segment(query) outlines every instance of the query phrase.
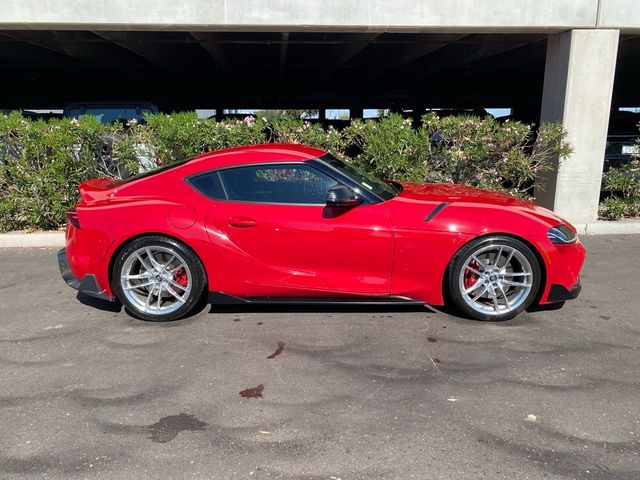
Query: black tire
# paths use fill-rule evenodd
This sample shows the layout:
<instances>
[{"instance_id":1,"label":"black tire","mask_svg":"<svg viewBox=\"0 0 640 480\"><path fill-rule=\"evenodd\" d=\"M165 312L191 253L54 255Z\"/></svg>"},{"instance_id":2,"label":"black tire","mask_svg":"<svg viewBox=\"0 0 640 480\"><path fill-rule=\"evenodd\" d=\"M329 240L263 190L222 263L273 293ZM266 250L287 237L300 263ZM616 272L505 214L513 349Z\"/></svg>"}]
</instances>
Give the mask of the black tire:
<instances>
[{"instance_id":1,"label":"black tire","mask_svg":"<svg viewBox=\"0 0 640 480\"><path fill-rule=\"evenodd\" d=\"M131 315L144 320L158 322L171 321L187 316L201 303L207 284L205 272L201 262L195 253L183 243L172 238L158 235L150 235L135 239L122 248L113 262L111 287L114 293ZM123 268L137 268L138 276L149 275L145 278L134 280L140 282L141 288L132 288L130 283L126 289L132 293L126 294L123 282L132 281L123 278ZM178 285L171 270L176 265L176 270L182 275L178 281L184 280L186 287ZM148 295L151 305L147 302L146 311L141 304L142 299ZM159 265L152 274L142 267ZM144 286L147 281L154 282L151 288ZM140 255L148 251L152 252L152 257ZM162 257L167 262L165 268L159 269L163 266ZM181 297L172 297L169 290ZM162 309L171 310L164 313ZM150 262L153 257L155 263Z\"/></svg>"},{"instance_id":2,"label":"black tire","mask_svg":"<svg viewBox=\"0 0 640 480\"><path fill-rule=\"evenodd\" d=\"M465 245L454 255L449 264L446 281L446 295L456 309L476 320L491 321L502 321L511 319L529 307L537 297L541 282L541 269L537 258L529 246L522 241L512 237L500 235L494 235L476 239ZM471 258L474 254L483 262L479 263ZM489 258L494 251L494 259ZM499 265L504 262L502 269ZM513 250L513 255L508 257ZM490 267L486 270L483 266ZM481 258L477 256L487 255ZM472 292L468 291L475 288Z\"/></svg>"}]
</instances>

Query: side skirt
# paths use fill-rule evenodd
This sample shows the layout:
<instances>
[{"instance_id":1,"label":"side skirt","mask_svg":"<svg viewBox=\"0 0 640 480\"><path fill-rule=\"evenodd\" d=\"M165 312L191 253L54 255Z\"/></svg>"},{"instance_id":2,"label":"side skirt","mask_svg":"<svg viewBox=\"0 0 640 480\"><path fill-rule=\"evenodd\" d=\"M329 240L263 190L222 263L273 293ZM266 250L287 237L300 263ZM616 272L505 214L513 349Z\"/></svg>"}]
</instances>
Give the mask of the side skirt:
<instances>
[{"instance_id":1,"label":"side skirt","mask_svg":"<svg viewBox=\"0 0 640 480\"><path fill-rule=\"evenodd\" d=\"M296 305L407 305L422 306L427 304L423 302L404 297L298 297L253 297L241 298L226 294L222 292L209 292L208 297L209 303L216 305L271 304Z\"/></svg>"}]
</instances>

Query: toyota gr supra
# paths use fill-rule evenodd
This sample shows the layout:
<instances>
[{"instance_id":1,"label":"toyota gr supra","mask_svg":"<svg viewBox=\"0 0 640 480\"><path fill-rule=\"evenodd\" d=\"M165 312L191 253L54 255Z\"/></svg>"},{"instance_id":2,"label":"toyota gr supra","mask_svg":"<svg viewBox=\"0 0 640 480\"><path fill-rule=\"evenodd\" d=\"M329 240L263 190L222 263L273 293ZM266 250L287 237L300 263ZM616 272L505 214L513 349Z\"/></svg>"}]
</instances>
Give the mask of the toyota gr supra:
<instances>
[{"instance_id":1,"label":"toyota gr supra","mask_svg":"<svg viewBox=\"0 0 640 480\"><path fill-rule=\"evenodd\" d=\"M205 298L213 303L336 303L452 305L468 317L483 320L507 320L531 306L558 303L575 297L580 293L579 273L586 254L572 225L545 209L518 198L461 185L400 183L379 180L319 149L298 145L270 144L234 148L210 153L126 180L94 179L82 183L76 210L68 212L66 247L57 254L62 275L68 284L85 294L112 301L118 298L131 314L145 320L166 321L186 316Z\"/></svg>"}]
</instances>

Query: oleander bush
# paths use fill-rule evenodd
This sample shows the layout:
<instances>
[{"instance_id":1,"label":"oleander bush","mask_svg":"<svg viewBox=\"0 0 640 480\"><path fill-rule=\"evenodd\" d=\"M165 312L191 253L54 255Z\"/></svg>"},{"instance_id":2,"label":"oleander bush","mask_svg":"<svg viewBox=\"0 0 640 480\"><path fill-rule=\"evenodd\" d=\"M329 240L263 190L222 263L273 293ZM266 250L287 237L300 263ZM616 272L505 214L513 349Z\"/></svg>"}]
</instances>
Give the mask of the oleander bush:
<instances>
[{"instance_id":1,"label":"oleander bush","mask_svg":"<svg viewBox=\"0 0 640 480\"><path fill-rule=\"evenodd\" d=\"M507 193L525 198L531 198L533 181L538 173L551 169L554 163L570 154L572 149L565 141L566 133L562 126L556 123L544 123L535 134L531 126L520 122L499 123L490 117L483 119L472 116L450 116L441 118L432 113L424 115L418 129L413 129L409 120L393 114L379 121L354 121L346 130L347 144L358 145L360 153L354 156L353 161L363 168L385 178L424 182L455 182Z\"/></svg>"},{"instance_id":2,"label":"oleander bush","mask_svg":"<svg viewBox=\"0 0 640 480\"><path fill-rule=\"evenodd\" d=\"M640 156L636 156L623 165L609 169L604 175L604 184L607 191L611 192L610 196L606 198L600 203L599 214L602 218L609 220L618 220L625 217L640 217ZM640 149L640 140L638 144Z\"/></svg>"},{"instance_id":3,"label":"oleander bush","mask_svg":"<svg viewBox=\"0 0 640 480\"><path fill-rule=\"evenodd\" d=\"M182 112L170 114L155 114L147 116L145 123L130 122L124 129L127 134L121 134L122 140L115 143L113 149L113 156L116 163L125 164L129 167L136 167L141 157L145 157L144 167L160 166L191 158L206 152L242 145L261 143L265 142L265 121L249 116L242 120L231 120L219 122L214 119L198 119L195 112Z\"/></svg>"},{"instance_id":4,"label":"oleander bush","mask_svg":"<svg viewBox=\"0 0 640 480\"><path fill-rule=\"evenodd\" d=\"M0 231L28 228L50 229L57 228L65 222L65 212L77 202L77 185L86 178L107 175L107 166L99 160L98 150L102 143L102 137L107 130L93 118L85 118L79 121L53 119L47 122L26 120L18 113L0 116Z\"/></svg>"},{"instance_id":5,"label":"oleander bush","mask_svg":"<svg viewBox=\"0 0 640 480\"><path fill-rule=\"evenodd\" d=\"M267 141L285 143L292 143L310 145L330 152L341 159L346 159L345 154L345 150L346 146L343 132L339 131L332 126L325 128L319 124L297 119L288 119L280 118L272 121L268 126Z\"/></svg>"},{"instance_id":6,"label":"oleander bush","mask_svg":"<svg viewBox=\"0 0 640 480\"><path fill-rule=\"evenodd\" d=\"M241 145L271 142L302 143L322 148L381 177L402 181L457 182L531 198L533 181L539 172L549 169L572 151L565 141L566 132L559 123L544 124L534 133L532 126L517 122L499 123L492 119L468 116L439 118L434 114L425 115L417 127L397 114L377 120L355 120L341 130L300 119L247 117L243 120L198 119L194 112L148 115L144 123L102 125L90 117L79 120L53 119L46 122L29 120L15 113L0 116L0 231L23 229L49 229L61 227L66 221L65 214L77 201L77 186L84 179L99 176L115 177L132 174L193 157L208 151Z\"/></svg>"}]
</instances>

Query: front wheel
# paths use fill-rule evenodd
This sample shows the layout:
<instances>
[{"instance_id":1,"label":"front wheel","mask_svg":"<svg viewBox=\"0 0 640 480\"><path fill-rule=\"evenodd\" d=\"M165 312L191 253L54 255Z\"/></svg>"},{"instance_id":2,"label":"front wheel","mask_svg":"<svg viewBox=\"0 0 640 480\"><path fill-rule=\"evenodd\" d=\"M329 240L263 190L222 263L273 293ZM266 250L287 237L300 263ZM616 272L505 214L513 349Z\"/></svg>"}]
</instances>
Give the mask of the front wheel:
<instances>
[{"instance_id":1,"label":"front wheel","mask_svg":"<svg viewBox=\"0 0 640 480\"><path fill-rule=\"evenodd\" d=\"M139 318L152 321L170 321L185 316L195 308L203 294L206 284L204 269L198 257L187 246L176 240L160 236L148 236L135 239L120 251L114 263L112 275L112 290L129 311Z\"/></svg>"},{"instance_id":2,"label":"front wheel","mask_svg":"<svg viewBox=\"0 0 640 480\"><path fill-rule=\"evenodd\" d=\"M504 236L491 236L477 239L464 246L453 258L449 266L448 275L448 293L455 306L460 310L475 319L498 321L511 319L527 308L534 300L540 287L541 271L537 258L529 247L523 242L515 238Z\"/></svg>"}]
</instances>

